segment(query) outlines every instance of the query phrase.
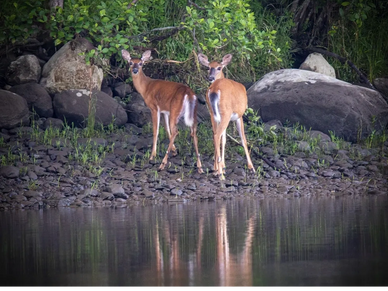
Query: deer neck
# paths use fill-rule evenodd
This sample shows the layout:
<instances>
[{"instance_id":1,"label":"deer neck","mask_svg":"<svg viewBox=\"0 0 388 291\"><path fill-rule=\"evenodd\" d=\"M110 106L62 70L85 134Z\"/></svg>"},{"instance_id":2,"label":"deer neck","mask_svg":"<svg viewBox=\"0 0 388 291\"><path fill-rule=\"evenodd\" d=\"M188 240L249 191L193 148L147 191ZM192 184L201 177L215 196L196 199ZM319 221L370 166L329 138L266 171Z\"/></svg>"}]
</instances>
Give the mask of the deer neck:
<instances>
[{"instance_id":1,"label":"deer neck","mask_svg":"<svg viewBox=\"0 0 388 291\"><path fill-rule=\"evenodd\" d=\"M224 73L223 72L222 70L218 75L217 75L215 80L224 79L225 77Z\"/></svg>"},{"instance_id":2,"label":"deer neck","mask_svg":"<svg viewBox=\"0 0 388 291\"><path fill-rule=\"evenodd\" d=\"M141 94L144 99L146 98L145 93L149 84L152 79L148 77L144 74L142 70L137 73L139 74L132 74L133 83L137 91Z\"/></svg>"}]
</instances>

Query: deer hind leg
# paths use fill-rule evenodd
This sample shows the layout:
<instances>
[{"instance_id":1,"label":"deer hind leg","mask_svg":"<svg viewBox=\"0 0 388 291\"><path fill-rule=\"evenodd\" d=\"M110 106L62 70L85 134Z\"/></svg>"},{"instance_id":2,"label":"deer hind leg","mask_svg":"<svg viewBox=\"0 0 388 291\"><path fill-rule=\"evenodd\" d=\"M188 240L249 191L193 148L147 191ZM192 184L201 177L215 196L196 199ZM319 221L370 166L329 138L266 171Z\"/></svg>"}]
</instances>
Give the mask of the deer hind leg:
<instances>
[{"instance_id":1,"label":"deer hind leg","mask_svg":"<svg viewBox=\"0 0 388 291\"><path fill-rule=\"evenodd\" d=\"M221 162L220 164L222 173L225 173L225 153L226 137L226 128L222 134L221 139Z\"/></svg>"},{"instance_id":2,"label":"deer hind leg","mask_svg":"<svg viewBox=\"0 0 388 291\"><path fill-rule=\"evenodd\" d=\"M156 156L157 142L159 130L160 116L160 111L159 107L156 109L151 109L151 113L153 129L153 144L151 153L150 160L153 160Z\"/></svg>"},{"instance_id":3,"label":"deer hind leg","mask_svg":"<svg viewBox=\"0 0 388 291\"><path fill-rule=\"evenodd\" d=\"M171 132L169 124L169 113L165 112L163 113L165 122L165 126L169 139L170 141L171 139ZM175 156L177 155L177 153L175 145L173 144L172 150L170 151L172 151L172 155Z\"/></svg>"},{"instance_id":4,"label":"deer hind leg","mask_svg":"<svg viewBox=\"0 0 388 291\"><path fill-rule=\"evenodd\" d=\"M197 158L197 169L200 174L204 172L202 168L201 159L200 161L200 156L198 148L198 141L196 133L197 129L197 124L195 120L191 129L191 134L193 141L194 146Z\"/></svg>"},{"instance_id":5,"label":"deer hind leg","mask_svg":"<svg viewBox=\"0 0 388 291\"><path fill-rule=\"evenodd\" d=\"M175 123L170 122L171 135L169 145L165 155L159 168L159 170L163 170L165 167L168 161L169 155L172 150L174 147L174 141L178 133L178 131Z\"/></svg>"},{"instance_id":6,"label":"deer hind leg","mask_svg":"<svg viewBox=\"0 0 388 291\"><path fill-rule=\"evenodd\" d=\"M244 148L247 160L248 168L250 170L253 172L255 172L255 170L251 160L247 145L247 142L244 130L244 126L242 117L236 120L236 126L240 136L243 147Z\"/></svg>"}]
</instances>

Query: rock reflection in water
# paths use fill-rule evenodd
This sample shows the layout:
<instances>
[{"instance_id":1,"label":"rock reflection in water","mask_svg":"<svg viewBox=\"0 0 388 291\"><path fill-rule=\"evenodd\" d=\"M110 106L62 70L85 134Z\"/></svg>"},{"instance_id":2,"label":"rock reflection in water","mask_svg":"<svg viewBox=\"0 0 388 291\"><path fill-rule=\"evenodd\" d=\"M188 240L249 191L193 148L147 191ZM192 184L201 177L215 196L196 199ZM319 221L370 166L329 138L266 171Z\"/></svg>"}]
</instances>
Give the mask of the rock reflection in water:
<instances>
[{"instance_id":1,"label":"rock reflection in water","mask_svg":"<svg viewBox=\"0 0 388 291\"><path fill-rule=\"evenodd\" d=\"M387 266L384 258L388 257L388 199L384 196L377 197L321 198L251 200L239 200L224 202L176 204L118 209L59 209L0 212L0 269L0 285L62 286L77 285L189 286L280 285L388 285Z\"/></svg>"}]
</instances>

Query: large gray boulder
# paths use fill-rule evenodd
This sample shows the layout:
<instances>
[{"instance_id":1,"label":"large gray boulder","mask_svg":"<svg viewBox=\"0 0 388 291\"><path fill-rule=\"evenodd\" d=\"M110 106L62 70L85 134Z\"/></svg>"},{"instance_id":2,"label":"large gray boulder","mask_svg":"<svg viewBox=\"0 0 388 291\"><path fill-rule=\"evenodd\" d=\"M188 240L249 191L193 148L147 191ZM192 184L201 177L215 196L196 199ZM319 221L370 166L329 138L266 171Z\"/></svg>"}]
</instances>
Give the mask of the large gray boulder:
<instances>
[{"instance_id":1,"label":"large gray boulder","mask_svg":"<svg viewBox=\"0 0 388 291\"><path fill-rule=\"evenodd\" d=\"M128 122L135 125L139 127L142 127L148 123L152 122L151 113L150 109L146 106L144 100L140 94L134 91L131 95L130 102L125 107L127 114L128 118Z\"/></svg>"},{"instance_id":2,"label":"large gray boulder","mask_svg":"<svg viewBox=\"0 0 388 291\"><path fill-rule=\"evenodd\" d=\"M109 125L114 119L114 124L119 126L125 124L127 121L127 114L121 105L114 99L103 92L99 91L93 91L72 89L58 93L54 96L53 103L54 111L56 116L69 124L73 123L77 126L84 126L89 114L89 108L95 109L95 118L96 122L105 125Z\"/></svg>"},{"instance_id":3,"label":"large gray boulder","mask_svg":"<svg viewBox=\"0 0 388 291\"><path fill-rule=\"evenodd\" d=\"M283 123L289 122L302 124L308 129L318 130L327 134L331 131L337 136L353 142L357 141L359 137L365 138L374 130L385 128L388 122L388 105L378 92L370 89L358 86L318 73L295 69L284 69L267 74L247 90L249 107L258 111L264 122L274 119L278 119Z\"/></svg>"},{"instance_id":4,"label":"large gray boulder","mask_svg":"<svg viewBox=\"0 0 388 291\"><path fill-rule=\"evenodd\" d=\"M15 85L28 83L33 82L38 83L41 76L41 67L38 58L34 55L24 55L19 57L9 65L6 75L6 80L9 85Z\"/></svg>"},{"instance_id":5,"label":"large gray boulder","mask_svg":"<svg viewBox=\"0 0 388 291\"><path fill-rule=\"evenodd\" d=\"M0 90L0 128L11 129L23 125L29 125L29 113L27 101L22 97L14 93L4 90Z\"/></svg>"},{"instance_id":6,"label":"large gray boulder","mask_svg":"<svg viewBox=\"0 0 388 291\"><path fill-rule=\"evenodd\" d=\"M100 90L103 78L103 70L94 65L90 66L85 63L85 59L82 54L94 48L90 42L83 38L77 38L67 43L58 51L57 51L43 67L42 76L40 83L49 93L53 95L68 89L85 89Z\"/></svg>"},{"instance_id":7,"label":"large gray boulder","mask_svg":"<svg viewBox=\"0 0 388 291\"><path fill-rule=\"evenodd\" d=\"M53 116L53 112L52 99L48 93L40 84L34 83L28 83L26 84L16 85L9 90L25 98L31 111L35 111L40 117L44 117L48 118Z\"/></svg>"}]
</instances>

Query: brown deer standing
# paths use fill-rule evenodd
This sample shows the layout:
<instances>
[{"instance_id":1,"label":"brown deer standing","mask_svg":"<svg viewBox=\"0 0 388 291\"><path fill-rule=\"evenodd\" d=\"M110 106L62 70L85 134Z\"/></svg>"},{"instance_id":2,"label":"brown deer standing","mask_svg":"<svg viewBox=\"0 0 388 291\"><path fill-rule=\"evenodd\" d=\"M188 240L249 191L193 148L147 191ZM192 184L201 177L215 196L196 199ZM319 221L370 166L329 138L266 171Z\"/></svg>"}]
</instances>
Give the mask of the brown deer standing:
<instances>
[{"instance_id":1,"label":"brown deer standing","mask_svg":"<svg viewBox=\"0 0 388 291\"><path fill-rule=\"evenodd\" d=\"M174 141L178 133L177 124L183 115L185 124L191 128L191 133L197 158L197 168L199 173L203 173L198 146L198 142L196 133L197 127L197 98L193 91L186 85L164 80L151 79L144 74L142 68L145 62L149 60L151 56L151 50L145 51L140 59L132 59L128 51L122 49L122 56L130 65L133 82L136 89L142 96L146 104L151 111L153 130L153 145L150 160L156 157L156 151L160 120L160 114L164 114L166 130L168 134L170 142L165 156L158 170L163 170L167 163L170 152L176 153Z\"/></svg>"},{"instance_id":2,"label":"brown deer standing","mask_svg":"<svg viewBox=\"0 0 388 291\"><path fill-rule=\"evenodd\" d=\"M225 157L226 130L230 121L235 121L245 152L247 159L248 169L255 172L249 153L246 139L244 131L243 115L247 107L247 96L245 87L241 84L232 80L225 78L222 69L229 64L232 58L231 54L225 55L221 63L213 62L209 63L208 57L200 53L197 58L201 64L209 68L209 73L208 78L212 83L207 92L206 96L206 100L210 113L214 137L215 156L214 157L214 169L222 181L224 179ZM222 137L222 151L220 154L220 147Z\"/></svg>"}]
</instances>

